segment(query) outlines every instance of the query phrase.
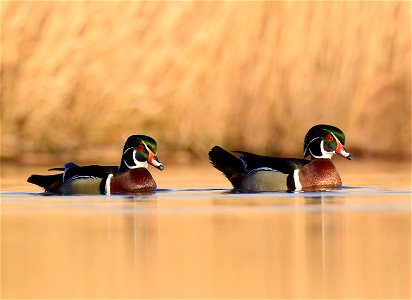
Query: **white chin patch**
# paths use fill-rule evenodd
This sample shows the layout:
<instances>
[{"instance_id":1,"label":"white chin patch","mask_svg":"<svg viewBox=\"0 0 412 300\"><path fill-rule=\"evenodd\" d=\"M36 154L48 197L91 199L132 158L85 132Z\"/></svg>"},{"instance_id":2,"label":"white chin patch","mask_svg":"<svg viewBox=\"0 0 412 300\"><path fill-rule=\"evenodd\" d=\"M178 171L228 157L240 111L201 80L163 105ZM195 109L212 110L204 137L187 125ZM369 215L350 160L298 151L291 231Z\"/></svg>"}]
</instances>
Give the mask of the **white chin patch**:
<instances>
[{"instance_id":1,"label":"white chin patch","mask_svg":"<svg viewBox=\"0 0 412 300\"><path fill-rule=\"evenodd\" d=\"M126 161L124 161L126 165L129 169L144 168L148 168L148 163L146 162L138 162L134 164L136 165L130 166L128 165Z\"/></svg>"},{"instance_id":2,"label":"white chin patch","mask_svg":"<svg viewBox=\"0 0 412 300\"><path fill-rule=\"evenodd\" d=\"M141 162L135 159L135 150L133 153L133 157L134 165L131 166L127 164L126 160L123 161L128 168L130 169L143 168L148 168L148 163L147 161L143 162Z\"/></svg>"},{"instance_id":3,"label":"white chin patch","mask_svg":"<svg viewBox=\"0 0 412 300\"><path fill-rule=\"evenodd\" d=\"M324 142L322 139L320 146L322 155L320 156L315 155L310 151L310 147L309 150L309 151L314 158L320 158L331 159L332 157L335 153L333 152L329 152L324 149Z\"/></svg>"}]
</instances>

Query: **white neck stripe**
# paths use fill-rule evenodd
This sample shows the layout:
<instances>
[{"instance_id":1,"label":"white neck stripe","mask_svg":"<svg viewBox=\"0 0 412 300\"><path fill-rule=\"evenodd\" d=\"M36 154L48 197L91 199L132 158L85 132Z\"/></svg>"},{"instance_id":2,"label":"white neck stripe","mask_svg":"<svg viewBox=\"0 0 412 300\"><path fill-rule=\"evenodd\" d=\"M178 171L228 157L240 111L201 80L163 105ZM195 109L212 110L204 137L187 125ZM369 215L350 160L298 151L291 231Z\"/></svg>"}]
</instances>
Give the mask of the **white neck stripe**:
<instances>
[{"instance_id":1,"label":"white neck stripe","mask_svg":"<svg viewBox=\"0 0 412 300\"><path fill-rule=\"evenodd\" d=\"M143 144L146 149L146 150L151 151L148 147L146 143L143 141L142 142ZM130 149L135 149L132 147L130 147L126 149L123 153L124 154Z\"/></svg>"},{"instance_id":2,"label":"white neck stripe","mask_svg":"<svg viewBox=\"0 0 412 300\"><path fill-rule=\"evenodd\" d=\"M140 162L134 159L135 165L133 166L128 165L126 161L127 160L123 160L123 161L128 168L131 169L142 168L146 168L148 167L148 163L146 162Z\"/></svg>"}]
</instances>

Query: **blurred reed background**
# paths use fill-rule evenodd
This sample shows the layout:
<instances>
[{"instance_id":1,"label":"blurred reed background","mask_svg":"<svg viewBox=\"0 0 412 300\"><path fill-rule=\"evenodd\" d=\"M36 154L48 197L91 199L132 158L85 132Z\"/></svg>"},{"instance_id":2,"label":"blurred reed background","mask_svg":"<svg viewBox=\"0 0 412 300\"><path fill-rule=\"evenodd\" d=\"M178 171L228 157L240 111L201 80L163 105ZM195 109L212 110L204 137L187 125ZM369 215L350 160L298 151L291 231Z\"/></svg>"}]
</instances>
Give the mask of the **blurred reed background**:
<instances>
[{"instance_id":1,"label":"blurred reed background","mask_svg":"<svg viewBox=\"0 0 412 300\"><path fill-rule=\"evenodd\" d=\"M171 155L205 158L210 147L217 144L233 149L241 149L266 154L301 155L303 138L308 128L317 123L328 123L338 126L346 133L348 150L359 156L409 157L411 153L411 7L410 1L386 2L347 1L339 2L96 2L47 1L43 2L1 2L1 155L3 159L18 159L28 162L38 162L50 157L54 159L90 159L96 163L96 157L118 159L125 138L134 133L153 135L159 143L159 157Z\"/></svg>"}]
</instances>

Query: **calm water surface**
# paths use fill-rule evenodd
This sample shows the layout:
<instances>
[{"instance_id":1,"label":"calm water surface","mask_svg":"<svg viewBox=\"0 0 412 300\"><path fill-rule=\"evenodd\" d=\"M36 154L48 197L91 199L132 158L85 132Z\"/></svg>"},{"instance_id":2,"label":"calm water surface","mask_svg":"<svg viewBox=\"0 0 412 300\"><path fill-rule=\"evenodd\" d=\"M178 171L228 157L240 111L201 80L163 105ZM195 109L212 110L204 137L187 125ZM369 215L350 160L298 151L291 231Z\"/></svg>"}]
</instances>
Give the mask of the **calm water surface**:
<instances>
[{"instance_id":1,"label":"calm water surface","mask_svg":"<svg viewBox=\"0 0 412 300\"><path fill-rule=\"evenodd\" d=\"M163 172L151 170L160 188L155 194L130 196L44 196L39 188L24 182L31 173L43 173L47 167L33 168L2 165L1 196L1 294L2 298L242 298L411 298L411 175L410 163L385 163L336 161L345 185L341 190L318 193L280 193L236 194L230 193L229 184L219 173L209 166L170 166Z\"/></svg>"}]
</instances>

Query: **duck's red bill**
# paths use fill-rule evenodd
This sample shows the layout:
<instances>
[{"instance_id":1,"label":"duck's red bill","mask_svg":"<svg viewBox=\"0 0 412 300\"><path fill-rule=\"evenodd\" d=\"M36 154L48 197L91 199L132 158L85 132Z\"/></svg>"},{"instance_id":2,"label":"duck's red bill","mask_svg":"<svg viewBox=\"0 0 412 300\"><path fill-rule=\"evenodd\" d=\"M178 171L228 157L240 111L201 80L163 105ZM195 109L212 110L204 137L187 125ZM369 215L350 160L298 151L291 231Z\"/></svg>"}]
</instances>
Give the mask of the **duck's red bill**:
<instances>
[{"instance_id":1,"label":"duck's red bill","mask_svg":"<svg viewBox=\"0 0 412 300\"><path fill-rule=\"evenodd\" d=\"M164 166L159 160L157 156L155 155L150 151L149 150L149 154L148 163L160 170L164 170Z\"/></svg>"},{"instance_id":2,"label":"duck's red bill","mask_svg":"<svg viewBox=\"0 0 412 300\"><path fill-rule=\"evenodd\" d=\"M335 151L335 153L336 153L350 160L352 159L352 157L350 153L346 151L345 147L340 143L338 143L338 145Z\"/></svg>"}]
</instances>

